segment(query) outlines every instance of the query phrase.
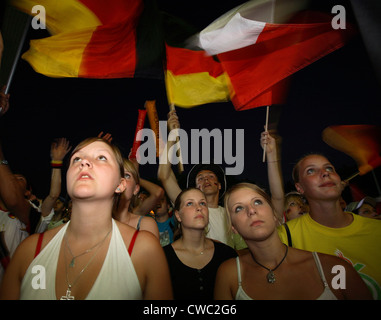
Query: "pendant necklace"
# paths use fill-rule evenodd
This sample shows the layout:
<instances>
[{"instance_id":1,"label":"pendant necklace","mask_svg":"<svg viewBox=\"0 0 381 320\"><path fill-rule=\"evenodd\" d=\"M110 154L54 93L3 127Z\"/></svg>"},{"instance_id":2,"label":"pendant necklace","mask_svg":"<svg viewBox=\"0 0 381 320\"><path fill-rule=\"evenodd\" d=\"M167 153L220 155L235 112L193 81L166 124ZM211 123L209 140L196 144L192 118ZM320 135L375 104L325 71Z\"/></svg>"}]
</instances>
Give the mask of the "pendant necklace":
<instances>
[{"instance_id":1,"label":"pendant necklace","mask_svg":"<svg viewBox=\"0 0 381 320\"><path fill-rule=\"evenodd\" d=\"M250 252L252 257L254 261L255 262L260 266L269 271L266 277L267 277L267 282L271 284L272 284L276 281L275 274L273 273L282 263L285 259L287 255L288 251L288 247L289 246L285 245L286 249L285 255L284 256L277 266L273 269L268 268L261 264L255 259L253 254Z\"/></svg>"},{"instance_id":2,"label":"pendant necklace","mask_svg":"<svg viewBox=\"0 0 381 320\"><path fill-rule=\"evenodd\" d=\"M86 250L80 254L76 256L74 256L74 254L72 252L67 239L67 235L65 232L65 242L66 246L68 249L72 257L72 259L69 265L70 268L73 268L75 265L75 259L81 256L90 252L94 249L99 245L104 242L107 237L109 234L111 230L106 234L106 235L104 239L103 239L92 247L91 248Z\"/></svg>"},{"instance_id":3,"label":"pendant necklace","mask_svg":"<svg viewBox=\"0 0 381 320\"><path fill-rule=\"evenodd\" d=\"M65 266L66 276L66 280L68 287L65 295L60 298L60 300L75 300L75 297L71 295L71 291L72 287L76 284L80 277L86 269L92 262L96 256L110 232L111 232L112 228L111 228L109 232L107 233L105 238L100 241L97 245L81 254L77 256L72 259L69 265L69 267L73 267L74 265L73 260L78 257L93 250L95 247L99 245L99 246L92 256L88 262L80 272L77 277L76 277L72 283L69 283L68 272L66 261L66 253L64 249ZM72 255L70 248L68 247L69 250ZM71 266L72 264L73 262L73 266Z\"/></svg>"}]
</instances>

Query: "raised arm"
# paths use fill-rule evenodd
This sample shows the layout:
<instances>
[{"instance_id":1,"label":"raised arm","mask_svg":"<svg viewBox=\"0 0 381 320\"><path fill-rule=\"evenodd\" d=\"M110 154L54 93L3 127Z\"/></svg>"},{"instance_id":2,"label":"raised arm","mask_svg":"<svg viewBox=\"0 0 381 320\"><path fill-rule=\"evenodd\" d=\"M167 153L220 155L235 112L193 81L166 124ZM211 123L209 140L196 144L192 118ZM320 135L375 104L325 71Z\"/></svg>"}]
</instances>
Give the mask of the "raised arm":
<instances>
[{"instance_id":1,"label":"raised arm","mask_svg":"<svg viewBox=\"0 0 381 320\"><path fill-rule=\"evenodd\" d=\"M281 166L280 156L278 150L278 143L280 142L275 139L275 134L272 132L266 131L261 133L261 145L263 149L266 143L266 154L267 162L268 178L271 196L272 203L275 209L276 216L281 223L283 222L284 200L284 189L281 169L280 164Z\"/></svg>"},{"instance_id":2,"label":"raised arm","mask_svg":"<svg viewBox=\"0 0 381 320\"><path fill-rule=\"evenodd\" d=\"M164 191L160 186L140 177L140 181L139 182L140 186L146 190L149 194L149 195L144 201L140 202L138 206L133 209L133 213L136 214L140 215L144 215L146 214L155 208L160 200L164 194ZM135 168L138 173L139 171L139 164L137 160L129 157L129 160L133 163Z\"/></svg>"},{"instance_id":3,"label":"raised arm","mask_svg":"<svg viewBox=\"0 0 381 320\"><path fill-rule=\"evenodd\" d=\"M175 175L172 169L172 165L169 160L169 156L168 152L171 148L176 142L174 141L168 141L166 146L167 156L167 161L160 161L158 169L158 178L161 182L168 196L172 203L174 203L178 195L181 191ZM168 124L169 132L174 129L180 128L179 121L175 111L170 111L168 114Z\"/></svg>"},{"instance_id":4,"label":"raised arm","mask_svg":"<svg viewBox=\"0 0 381 320\"><path fill-rule=\"evenodd\" d=\"M60 138L53 142L51 146L51 163L52 167L51 182L50 191L48 196L44 200L41 207L41 215L44 217L50 213L54 206L60 194L61 190L61 175L62 163L65 156L71 148L68 141L64 138Z\"/></svg>"}]
</instances>

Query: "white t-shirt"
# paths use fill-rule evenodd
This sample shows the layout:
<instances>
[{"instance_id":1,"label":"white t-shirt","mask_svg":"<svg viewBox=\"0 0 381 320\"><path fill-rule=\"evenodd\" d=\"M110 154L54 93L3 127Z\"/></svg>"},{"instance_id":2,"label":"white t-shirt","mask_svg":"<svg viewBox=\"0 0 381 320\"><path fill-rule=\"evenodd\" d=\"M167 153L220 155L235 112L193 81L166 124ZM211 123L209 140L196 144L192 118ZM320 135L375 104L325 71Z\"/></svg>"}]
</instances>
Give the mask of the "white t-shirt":
<instances>
[{"instance_id":1,"label":"white t-shirt","mask_svg":"<svg viewBox=\"0 0 381 320\"><path fill-rule=\"evenodd\" d=\"M9 212L4 211L0 210L0 235L2 244L1 245L6 247L2 249L9 252L9 257L11 258L19 244L30 234L26 231L26 225L22 222L16 217ZM4 269L0 263L0 284L3 277Z\"/></svg>"}]
</instances>

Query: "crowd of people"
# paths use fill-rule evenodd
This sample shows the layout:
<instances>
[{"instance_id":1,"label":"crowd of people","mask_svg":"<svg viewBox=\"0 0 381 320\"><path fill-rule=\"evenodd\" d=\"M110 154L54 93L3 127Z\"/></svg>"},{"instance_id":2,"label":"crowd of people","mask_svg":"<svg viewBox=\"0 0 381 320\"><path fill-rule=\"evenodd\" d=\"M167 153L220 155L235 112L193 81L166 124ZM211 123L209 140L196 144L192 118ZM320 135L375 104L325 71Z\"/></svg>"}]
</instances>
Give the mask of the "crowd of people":
<instances>
[{"instance_id":1,"label":"crowd of people","mask_svg":"<svg viewBox=\"0 0 381 320\"><path fill-rule=\"evenodd\" d=\"M24 176L13 173L0 145L0 259L0 299L114 299L188 300L237 299L381 299L381 253L378 246L381 233L381 222L376 214L374 199L367 197L342 209L341 196L345 187L331 162L322 154L308 154L299 160L292 171L296 189L288 195L284 192L277 139L270 131L261 133L260 143L266 154L269 186L269 194L253 183L241 182L228 187L223 169L218 164L199 164L192 167L187 176L187 187L182 191L169 162L159 164L157 184L139 176L139 165L136 159L126 156L114 145L110 134L85 139L73 149L65 138L58 139L51 144L51 178L49 195L42 200L37 199ZM66 176L67 195L61 195L63 160L67 156L69 161ZM9 109L9 95L0 92L0 117ZM175 111L171 111L168 116L169 130L180 128L180 123ZM35 269L43 268L44 277L39 279ZM169 141L167 151L174 142Z\"/></svg>"}]
</instances>

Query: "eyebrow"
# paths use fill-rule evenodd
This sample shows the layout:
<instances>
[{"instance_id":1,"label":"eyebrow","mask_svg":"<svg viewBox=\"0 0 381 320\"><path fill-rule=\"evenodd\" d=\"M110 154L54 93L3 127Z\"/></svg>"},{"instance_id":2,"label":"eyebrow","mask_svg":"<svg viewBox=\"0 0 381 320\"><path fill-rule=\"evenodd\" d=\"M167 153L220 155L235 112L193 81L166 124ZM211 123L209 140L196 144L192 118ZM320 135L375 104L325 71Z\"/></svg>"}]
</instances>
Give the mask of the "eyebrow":
<instances>
[{"instance_id":1,"label":"eyebrow","mask_svg":"<svg viewBox=\"0 0 381 320\"><path fill-rule=\"evenodd\" d=\"M197 201L196 199L192 198L188 198L183 200L185 201L184 202L191 200L192 201ZM206 199L202 198L199 200L198 201L206 201Z\"/></svg>"}]
</instances>

